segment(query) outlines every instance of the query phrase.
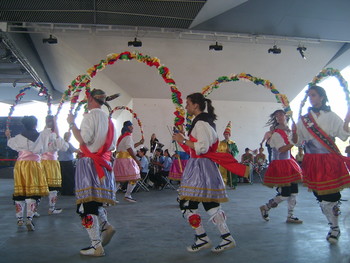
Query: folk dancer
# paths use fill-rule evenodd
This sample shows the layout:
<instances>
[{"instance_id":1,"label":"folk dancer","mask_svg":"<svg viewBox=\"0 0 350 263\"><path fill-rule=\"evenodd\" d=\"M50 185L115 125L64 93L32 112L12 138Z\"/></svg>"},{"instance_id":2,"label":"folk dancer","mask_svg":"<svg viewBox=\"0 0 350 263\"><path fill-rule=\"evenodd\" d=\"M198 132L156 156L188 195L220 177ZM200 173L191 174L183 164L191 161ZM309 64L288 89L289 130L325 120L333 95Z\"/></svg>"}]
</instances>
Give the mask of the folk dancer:
<instances>
[{"instance_id":1,"label":"folk dancer","mask_svg":"<svg viewBox=\"0 0 350 263\"><path fill-rule=\"evenodd\" d=\"M336 136L345 142L350 134L349 130L350 112L348 112L343 123L340 117L333 112L327 104L328 100L326 92L322 87L316 86L310 86L307 92L311 106L306 115L302 116L293 131L293 141L299 144L304 143L305 154L303 160L302 167L304 179L304 183L314 194L329 224L330 228L326 236L326 240L330 243L337 243L340 235L340 230L338 220L340 213L339 203L341 196L340 191L344 188L350 186L350 178L349 173L350 163L349 158L341 155L339 150L334 142Z\"/></svg>"},{"instance_id":2,"label":"folk dancer","mask_svg":"<svg viewBox=\"0 0 350 263\"><path fill-rule=\"evenodd\" d=\"M14 188L13 199L15 203L16 211L17 225L22 227L25 223L28 231L34 231L35 227L33 223L33 219L36 207L36 203L38 199L49 194L48 186L43 171L40 161L41 159L40 155L44 150L44 145L37 142L40 134L36 129L37 125L37 118L33 116L24 116L21 121L24 127L23 131L19 134L11 138L11 131L6 129L5 134L8 140L7 145L12 149L19 152L14 168ZM24 220L24 213L25 207L26 205L26 223Z\"/></svg>"},{"instance_id":3,"label":"folk dancer","mask_svg":"<svg viewBox=\"0 0 350 263\"><path fill-rule=\"evenodd\" d=\"M219 143L214 122L216 118L213 107L210 100L205 98L201 93L193 93L187 97L186 109L188 113L195 116L189 131L189 139L185 139L181 133L175 133L172 138L181 144L184 150L190 154L190 158L185 168L179 190L180 208L184 216L195 231L196 243L186 248L190 252L196 252L205 248L209 248L211 243L201 222L201 217L198 211L199 202L202 202L204 208L210 216L211 220L218 228L221 234L222 241L219 245L212 249L213 252L220 252L235 247L235 242L226 223L226 217L224 212L221 208L220 203L228 201L224 183L215 162L227 168L231 165L230 170L244 177L247 172L246 166L240 164L229 154L216 152ZM206 107L208 112L204 112Z\"/></svg>"},{"instance_id":4,"label":"folk dancer","mask_svg":"<svg viewBox=\"0 0 350 263\"><path fill-rule=\"evenodd\" d=\"M137 157L135 148L142 144L143 144L144 140L142 138L138 143L134 143L133 138L132 140L133 125L131 121L126 121L123 123L123 127L121 131L121 135L118 139L117 144L117 153L116 158L113 165L113 170L115 175L115 179L118 185L122 182L128 182L127 189L124 198L125 201L132 202L136 202L136 199L133 198L131 194L136 185L137 181L140 180L140 169L141 165L140 161Z\"/></svg>"},{"instance_id":5,"label":"folk dancer","mask_svg":"<svg viewBox=\"0 0 350 263\"><path fill-rule=\"evenodd\" d=\"M298 184L302 179L302 173L300 168L294 159L291 158L290 149L294 146L290 138L291 132L287 124L286 113L282 110L277 110L270 115L269 125L273 125L274 131L270 139L270 145L272 149L272 160L264 176L264 185L271 187L277 187L278 194L273 198L269 200L266 204L261 206L260 209L262 217L265 221L269 221L269 209L278 207L276 206L287 199L288 205L287 223L294 223L299 224L303 222L303 221L294 216L294 209L296 205L296 198L298 191Z\"/></svg>"},{"instance_id":6,"label":"folk dancer","mask_svg":"<svg viewBox=\"0 0 350 263\"><path fill-rule=\"evenodd\" d=\"M77 207L77 213L81 216L82 224L87 231L91 241L91 245L80 250L80 255L91 256L105 256L104 248L110 241L115 232L114 228L108 221L106 210L104 209L103 204L114 205L116 201L115 196L115 184L111 161L111 151L115 149L116 139L116 135L114 126L111 120L105 112L101 109L102 105L110 106L106 102L111 97L106 97L105 92L99 89L93 89L88 97L87 104L89 112L85 114L79 130L74 122L74 115L70 114L67 119L73 134L80 144L81 156L77 162L75 180L75 191Z\"/></svg>"},{"instance_id":7,"label":"folk dancer","mask_svg":"<svg viewBox=\"0 0 350 263\"><path fill-rule=\"evenodd\" d=\"M44 173L46 177L47 182L49 189L49 208L48 212L50 215L62 213L62 208L56 208L57 199L58 191L60 191L62 184L61 168L58 159L58 150L65 151L69 149L69 145L63 138L59 137L57 125L56 121L56 117L49 115L46 118L46 124L45 129L42 133L47 133L49 136L42 137L48 139L42 142L48 145L48 151L44 152L41 157L41 161Z\"/></svg>"}]
</instances>

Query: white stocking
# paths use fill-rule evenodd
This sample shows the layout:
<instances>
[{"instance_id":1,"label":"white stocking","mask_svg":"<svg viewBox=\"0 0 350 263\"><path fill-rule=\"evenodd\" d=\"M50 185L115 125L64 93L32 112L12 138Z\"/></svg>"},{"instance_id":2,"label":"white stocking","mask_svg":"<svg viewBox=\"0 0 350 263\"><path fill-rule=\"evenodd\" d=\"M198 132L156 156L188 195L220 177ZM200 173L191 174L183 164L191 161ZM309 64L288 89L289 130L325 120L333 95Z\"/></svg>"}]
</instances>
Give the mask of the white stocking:
<instances>
[{"instance_id":1,"label":"white stocking","mask_svg":"<svg viewBox=\"0 0 350 263\"><path fill-rule=\"evenodd\" d=\"M17 219L23 219L23 217L25 206L25 201L15 201L16 215Z\"/></svg>"},{"instance_id":2,"label":"white stocking","mask_svg":"<svg viewBox=\"0 0 350 263\"><path fill-rule=\"evenodd\" d=\"M294 212L294 209L296 205L296 194L290 194L292 195L288 197L288 217L292 217Z\"/></svg>"},{"instance_id":3,"label":"white stocking","mask_svg":"<svg viewBox=\"0 0 350 263\"><path fill-rule=\"evenodd\" d=\"M127 197L131 198L131 194L136 185L135 183L128 182L127 189L126 194L125 192L125 197Z\"/></svg>"},{"instance_id":4,"label":"white stocking","mask_svg":"<svg viewBox=\"0 0 350 263\"><path fill-rule=\"evenodd\" d=\"M57 195L58 191L49 191L49 208L50 210L54 210L55 208L55 207L57 200Z\"/></svg>"},{"instance_id":5,"label":"white stocking","mask_svg":"<svg viewBox=\"0 0 350 263\"><path fill-rule=\"evenodd\" d=\"M27 207L27 219L33 220L32 219L33 217L35 212L36 206L36 200L32 199L25 199L25 200Z\"/></svg>"},{"instance_id":6,"label":"white stocking","mask_svg":"<svg viewBox=\"0 0 350 263\"><path fill-rule=\"evenodd\" d=\"M338 227L338 217L340 213L338 202L332 202L322 201L321 203L320 201L320 206L323 213L326 217L331 227Z\"/></svg>"},{"instance_id":7,"label":"white stocking","mask_svg":"<svg viewBox=\"0 0 350 263\"><path fill-rule=\"evenodd\" d=\"M213 224L217 226L222 236L223 235L229 233L231 233L230 232L226 223L226 218L225 214L223 210L221 210L221 206L218 206L207 211L210 216L210 220L214 223Z\"/></svg>"},{"instance_id":8,"label":"white stocking","mask_svg":"<svg viewBox=\"0 0 350 263\"><path fill-rule=\"evenodd\" d=\"M99 227L98 217L97 215L89 214L82 218L82 223L86 230L87 230L89 237L91 241L91 246L95 247L101 243L101 239Z\"/></svg>"}]
</instances>

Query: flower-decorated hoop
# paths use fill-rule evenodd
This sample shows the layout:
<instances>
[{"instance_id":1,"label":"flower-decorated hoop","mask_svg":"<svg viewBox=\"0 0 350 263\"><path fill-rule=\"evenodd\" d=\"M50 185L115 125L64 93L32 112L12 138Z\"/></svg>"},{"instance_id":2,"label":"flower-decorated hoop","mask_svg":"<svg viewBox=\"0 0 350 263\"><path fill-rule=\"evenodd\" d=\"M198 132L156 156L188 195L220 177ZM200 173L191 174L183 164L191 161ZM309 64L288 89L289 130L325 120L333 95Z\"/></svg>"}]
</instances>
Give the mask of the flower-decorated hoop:
<instances>
[{"instance_id":1,"label":"flower-decorated hoop","mask_svg":"<svg viewBox=\"0 0 350 263\"><path fill-rule=\"evenodd\" d=\"M88 84L91 80L91 79L89 75L85 74L86 75L80 75L75 78L68 87L68 88L63 94L58 106L56 116L59 114L65 101L70 101L70 105L71 104L69 113L73 113L76 104L80 105L86 103L86 98L84 99L78 103L79 97L80 93L84 87L85 89L85 93L86 97L87 97L90 92L90 86L87 87L87 82ZM78 112L80 108L79 109L75 109L75 112Z\"/></svg>"},{"instance_id":2,"label":"flower-decorated hoop","mask_svg":"<svg viewBox=\"0 0 350 263\"><path fill-rule=\"evenodd\" d=\"M42 84L44 83L34 82L29 85L22 88L16 96L13 104L10 108L9 115L8 113L8 118L6 122L6 130L9 130L10 123L12 118L12 115L16 106L26 93L26 91L32 88L39 88L38 96L45 96L47 100L48 112L47 114L50 115L52 114L51 109L51 102L52 98L50 94L48 93L48 89Z\"/></svg>"},{"instance_id":3,"label":"flower-decorated hoop","mask_svg":"<svg viewBox=\"0 0 350 263\"><path fill-rule=\"evenodd\" d=\"M265 87L273 93L278 103L281 103L283 108L287 115L292 116L292 112L289 103L289 101L286 95L280 93L275 87L271 81L256 77L255 77L250 74L242 73L238 74L232 74L229 76L222 76L217 79L212 83L208 85L203 88L201 93L206 97L213 92L214 89L218 89L221 84L227 82L233 82L241 80L245 80L250 81L257 85L261 85ZM186 127L188 129L191 122L191 116L186 115L186 120L187 122Z\"/></svg>"},{"instance_id":4,"label":"flower-decorated hoop","mask_svg":"<svg viewBox=\"0 0 350 263\"><path fill-rule=\"evenodd\" d=\"M350 107L350 99L349 95L348 84L346 80L344 79L339 70L331 68L326 68L322 70L321 70L319 74L313 78L313 79L308 85L308 87L310 87L318 84L323 78L328 77L335 77L337 78L339 82L341 87L342 87L345 94L345 98L349 109ZM303 108L308 97L308 94L306 93L304 98L301 102L298 116L301 117L302 111Z\"/></svg>"},{"instance_id":5,"label":"flower-decorated hoop","mask_svg":"<svg viewBox=\"0 0 350 263\"><path fill-rule=\"evenodd\" d=\"M62 104L67 97L71 96L71 109L70 113L73 111L76 103L78 102L79 94L84 87L86 95L90 92L91 86L91 79L96 75L98 71L102 71L108 65L112 65L119 60L126 61L135 60L141 63L145 63L147 65L151 67L156 67L159 73L162 77L165 82L170 86L172 100L176 107L175 116L174 122L175 126L180 127L184 124L185 117L185 111L182 105L183 102L181 96L181 92L177 88L174 79L171 78L170 70L165 66L160 64L160 60L155 57L151 57L147 55L144 55L138 52L132 52L126 51L118 54L114 53L107 56L107 58L102 60L97 64L87 70L87 74L83 75L79 75L75 80L74 79L68 89L63 96L61 100Z\"/></svg>"},{"instance_id":6,"label":"flower-decorated hoop","mask_svg":"<svg viewBox=\"0 0 350 263\"><path fill-rule=\"evenodd\" d=\"M144 133L141 120L140 120L135 112L131 109L126 106L116 106L110 113L110 118L114 112L118 110L125 110L129 111L132 115L134 119L136 119L138 124L140 128L141 136L142 139L144 139Z\"/></svg>"}]
</instances>

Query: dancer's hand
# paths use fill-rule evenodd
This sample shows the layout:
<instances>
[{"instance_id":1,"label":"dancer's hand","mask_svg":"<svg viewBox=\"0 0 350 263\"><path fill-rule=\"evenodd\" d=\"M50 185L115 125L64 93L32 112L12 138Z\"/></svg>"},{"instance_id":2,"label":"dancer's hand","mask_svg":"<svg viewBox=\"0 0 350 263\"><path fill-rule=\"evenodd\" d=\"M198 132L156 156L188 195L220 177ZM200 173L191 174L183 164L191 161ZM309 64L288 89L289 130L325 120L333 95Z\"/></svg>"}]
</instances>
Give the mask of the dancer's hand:
<instances>
[{"instance_id":1,"label":"dancer's hand","mask_svg":"<svg viewBox=\"0 0 350 263\"><path fill-rule=\"evenodd\" d=\"M183 139L184 141L184 136L180 133L174 133L172 137L172 139L180 143L182 143Z\"/></svg>"},{"instance_id":2,"label":"dancer's hand","mask_svg":"<svg viewBox=\"0 0 350 263\"><path fill-rule=\"evenodd\" d=\"M74 123L75 117L72 113L70 113L67 118L68 125L69 124Z\"/></svg>"}]
</instances>

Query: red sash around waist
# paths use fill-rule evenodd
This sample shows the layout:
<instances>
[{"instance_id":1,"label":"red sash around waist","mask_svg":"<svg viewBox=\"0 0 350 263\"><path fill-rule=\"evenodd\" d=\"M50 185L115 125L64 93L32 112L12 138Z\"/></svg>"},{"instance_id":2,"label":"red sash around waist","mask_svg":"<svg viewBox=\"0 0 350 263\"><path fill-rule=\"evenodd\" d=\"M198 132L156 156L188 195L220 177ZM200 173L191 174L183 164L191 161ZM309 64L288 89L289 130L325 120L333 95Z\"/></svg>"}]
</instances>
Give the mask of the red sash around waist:
<instances>
[{"instance_id":1,"label":"red sash around waist","mask_svg":"<svg viewBox=\"0 0 350 263\"><path fill-rule=\"evenodd\" d=\"M95 168L97 172L98 177L101 179L105 176L104 173L103 168L105 168L109 171L112 171L112 167L107 162L111 160L111 153L109 149L112 143L114 136L114 127L112 122L109 118L108 133L107 131L106 141L96 153L91 153L86 144L79 145L82 152L82 157L88 157L92 159L94 163Z\"/></svg>"},{"instance_id":2,"label":"red sash around waist","mask_svg":"<svg viewBox=\"0 0 350 263\"><path fill-rule=\"evenodd\" d=\"M217 140L214 144L210 146L208 152L203 154L197 155L194 149L191 148L186 145L180 144L181 146L184 150L185 151L190 154L191 158L207 158L216 163L220 165L229 171L239 176L243 177L247 177L249 171L249 167L239 163L238 162L231 154L227 153L216 152L218 145L219 141ZM193 142L197 142L197 139L190 135L190 140Z\"/></svg>"}]
</instances>

